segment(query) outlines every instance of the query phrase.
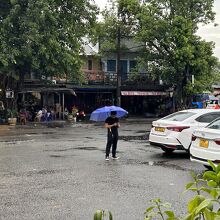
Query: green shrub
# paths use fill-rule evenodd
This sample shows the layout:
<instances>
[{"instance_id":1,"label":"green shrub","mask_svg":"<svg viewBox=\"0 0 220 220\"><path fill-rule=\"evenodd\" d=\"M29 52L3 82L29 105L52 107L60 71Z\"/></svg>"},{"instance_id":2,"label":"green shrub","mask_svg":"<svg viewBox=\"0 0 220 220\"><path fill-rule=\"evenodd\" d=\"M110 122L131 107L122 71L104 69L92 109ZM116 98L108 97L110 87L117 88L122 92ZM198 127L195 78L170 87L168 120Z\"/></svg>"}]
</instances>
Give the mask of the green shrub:
<instances>
[{"instance_id":1,"label":"green shrub","mask_svg":"<svg viewBox=\"0 0 220 220\"><path fill-rule=\"evenodd\" d=\"M152 200L154 206L148 207L145 213L145 220L149 220L160 217L164 220L220 220L220 163L217 167L210 161L208 161L213 171L206 171L201 177L192 173L193 181L188 183L186 186L186 191L193 191L196 195L188 202L187 207L187 213L185 217L177 217L174 212L170 210L171 205L166 203L162 203L160 199Z\"/></svg>"},{"instance_id":2,"label":"green shrub","mask_svg":"<svg viewBox=\"0 0 220 220\"><path fill-rule=\"evenodd\" d=\"M7 118L16 118L18 115L18 113L16 109L7 109Z\"/></svg>"},{"instance_id":3,"label":"green shrub","mask_svg":"<svg viewBox=\"0 0 220 220\"><path fill-rule=\"evenodd\" d=\"M94 220L113 220L112 215L113 214L109 211L105 210L97 210L94 215Z\"/></svg>"}]
</instances>

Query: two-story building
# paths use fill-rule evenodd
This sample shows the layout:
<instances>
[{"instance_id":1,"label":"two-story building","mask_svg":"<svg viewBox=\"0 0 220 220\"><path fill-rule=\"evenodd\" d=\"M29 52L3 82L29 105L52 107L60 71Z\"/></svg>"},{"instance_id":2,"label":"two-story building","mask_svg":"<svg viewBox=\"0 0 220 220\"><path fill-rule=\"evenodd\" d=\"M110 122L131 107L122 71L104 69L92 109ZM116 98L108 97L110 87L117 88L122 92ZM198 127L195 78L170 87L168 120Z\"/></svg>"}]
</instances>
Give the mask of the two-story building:
<instances>
[{"instance_id":1,"label":"two-story building","mask_svg":"<svg viewBox=\"0 0 220 220\"><path fill-rule=\"evenodd\" d=\"M66 107L70 110L74 105L88 113L90 113L97 108L103 106L116 104L117 77L116 68L117 63L116 58L117 54L115 53L106 52L104 56L100 57L99 54L99 50L102 45L100 44L95 46L88 42L86 42L84 46L84 52L81 56L83 61L82 71L84 76L84 84L77 85L65 79L49 79L38 78L32 74L25 81L25 88L20 94L19 102L26 105L26 106L34 104L38 106L53 106L60 105L62 113ZM161 110L165 108L165 103L169 102L170 97L166 91L164 86L159 84L159 80L153 81L148 78L147 71L137 67L137 59L140 54L140 48L144 46L136 43L135 43L129 39L122 39L121 62L121 77L122 81L121 88L121 103L122 107L128 110L130 114L134 114L159 115ZM134 80L132 76L132 72L138 72L139 77ZM46 85L44 84L49 81L51 85Z\"/></svg>"},{"instance_id":2,"label":"two-story building","mask_svg":"<svg viewBox=\"0 0 220 220\"><path fill-rule=\"evenodd\" d=\"M159 80L152 81L149 77L146 69L141 68L137 64L137 60L140 55L140 51L144 46L143 44L137 43L128 38L121 40L121 49L120 60L121 86L121 106L129 111L130 114L149 115L162 115L161 112L164 107L165 103L170 99L169 94L165 91L165 87L159 83ZM101 59L105 76L105 83L111 85L116 85L117 79L116 65L117 67L117 54L108 52ZM134 77L134 72L137 73L137 77Z\"/></svg>"},{"instance_id":3,"label":"two-story building","mask_svg":"<svg viewBox=\"0 0 220 220\"><path fill-rule=\"evenodd\" d=\"M88 42L86 42L84 46L84 54L81 55L83 62L82 69L84 77L84 83L81 85L74 85L74 90L77 96L76 99L76 104L78 108L82 109L88 113L92 112L95 108L101 107L105 105L113 104L114 101L116 86L107 84L106 81L105 73L103 69L103 64L99 56L98 49L98 45L95 46Z\"/></svg>"}]
</instances>

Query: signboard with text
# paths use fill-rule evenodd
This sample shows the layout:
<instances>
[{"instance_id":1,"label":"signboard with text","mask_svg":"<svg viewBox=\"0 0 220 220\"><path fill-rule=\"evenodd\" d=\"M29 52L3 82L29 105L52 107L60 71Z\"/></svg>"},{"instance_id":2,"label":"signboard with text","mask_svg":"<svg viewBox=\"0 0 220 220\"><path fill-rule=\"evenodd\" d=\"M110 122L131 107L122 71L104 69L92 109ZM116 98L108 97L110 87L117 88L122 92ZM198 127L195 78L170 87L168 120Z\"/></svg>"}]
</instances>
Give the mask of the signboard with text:
<instances>
[{"instance_id":1,"label":"signboard with text","mask_svg":"<svg viewBox=\"0 0 220 220\"><path fill-rule=\"evenodd\" d=\"M6 90L6 98L14 98L14 91L12 90Z\"/></svg>"},{"instance_id":2,"label":"signboard with text","mask_svg":"<svg viewBox=\"0 0 220 220\"><path fill-rule=\"evenodd\" d=\"M121 91L121 95L124 96L167 96L168 94L169 93L158 91Z\"/></svg>"}]
</instances>

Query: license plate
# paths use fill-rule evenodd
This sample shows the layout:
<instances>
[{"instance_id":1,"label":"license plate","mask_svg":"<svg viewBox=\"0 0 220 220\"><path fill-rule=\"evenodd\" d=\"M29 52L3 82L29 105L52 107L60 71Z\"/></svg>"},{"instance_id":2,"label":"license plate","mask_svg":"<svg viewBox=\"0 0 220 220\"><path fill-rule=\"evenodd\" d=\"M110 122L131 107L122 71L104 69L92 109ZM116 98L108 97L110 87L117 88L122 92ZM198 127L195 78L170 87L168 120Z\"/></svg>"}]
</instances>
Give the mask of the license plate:
<instances>
[{"instance_id":1,"label":"license plate","mask_svg":"<svg viewBox=\"0 0 220 220\"><path fill-rule=\"evenodd\" d=\"M207 148L208 148L209 142L208 140L204 139L200 139L200 147Z\"/></svg>"},{"instance_id":2,"label":"license plate","mask_svg":"<svg viewBox=\"0 0 220 220\"><path fill-rule=\"evenodd\" d=\"M155 131L162 132L166 131L165 130L165 128L161 127L155 127Z\"/></svg>"}]
</instances>

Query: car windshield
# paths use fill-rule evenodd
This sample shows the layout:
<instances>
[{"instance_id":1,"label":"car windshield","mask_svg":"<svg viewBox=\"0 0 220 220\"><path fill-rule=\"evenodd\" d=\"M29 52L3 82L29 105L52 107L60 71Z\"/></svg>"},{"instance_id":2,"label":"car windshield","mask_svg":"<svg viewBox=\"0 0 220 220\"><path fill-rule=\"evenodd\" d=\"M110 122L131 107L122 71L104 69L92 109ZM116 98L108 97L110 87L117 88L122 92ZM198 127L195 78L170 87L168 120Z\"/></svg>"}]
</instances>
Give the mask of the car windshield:
<instances>
[{"instance_id":1,"label":"car windshield","mask_svg":"<svg viewBox=\"0 0 220 220\"><path fill-rule=\"evenodd\" d=\"M220 130L220 118L219 118L207 126L208 128L212 129L216 129Z\"/></svg>"},{"instance_id":2,"label":"car windshield","mask_svg":"<svg viewBox=\"0 0 220 220\"><path fill-rule=\"evenodd\" d=\"M191 112L176 112L178 113L174 113L163 118L162 119L162 120L177 121L183 121L196 114L197 113Z\"/></svg>"}]
</instances>

